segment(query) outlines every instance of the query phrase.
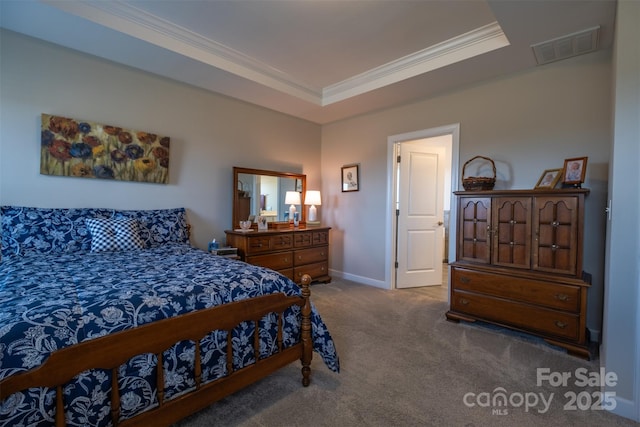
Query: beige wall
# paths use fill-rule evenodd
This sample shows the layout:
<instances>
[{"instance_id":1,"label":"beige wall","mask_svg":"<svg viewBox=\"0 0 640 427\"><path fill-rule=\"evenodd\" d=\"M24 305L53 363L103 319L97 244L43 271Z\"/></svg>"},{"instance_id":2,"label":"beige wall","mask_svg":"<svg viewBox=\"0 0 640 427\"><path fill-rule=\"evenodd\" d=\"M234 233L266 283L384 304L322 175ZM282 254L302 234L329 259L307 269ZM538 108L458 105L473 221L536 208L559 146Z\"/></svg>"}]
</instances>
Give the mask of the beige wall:
<instances>
[{"instance_id":1,"label":"beige wall","mask_svg":"<svg viewBox=\"0 0 640 427\"><path fill-rule=\"evenodd\" d=\"M431 99L322 126L322 173L323 197L322 214L327 224L333 227L331 265L334 274L374 285L385 284L385 266L390 263L385 258L385 230L387 219L387 140L389 136L456 123L460 123L460 171L466 160L478 154L489 156L496 162L497 176L496 189L533 188L544 169L563 167L564 158L589 156L585 187L592 189L587 201L585 236L585 269L593 275L593 285L590 291L588 326L597 334L601 324L604 251L604 217L611 133L611 51L605 51L574 58L465 88ZM354 193L342 193L340 189L340 166L351 163L361 163L361 191Z\"/></svg>"},{"instance_id":2,"label":"beige wall","mask_svg":"<svg viewBox=\"0 0 640 427\"><path fill-rule=\"evenodd\" d=\"M193 229L193 243L203 248L211 238L224 239L224 229L231 228L232 166L237 166L307 173L309 188L320 188L320 126L232 99L10 32L4 30L1 34L0 179L0 203L44 207L79 207L83 206L146 209L185 206ZM166 185L47 176L39 175L40 113L48 113L171 136L170 184Z\"/></svg>"}]
</instances>

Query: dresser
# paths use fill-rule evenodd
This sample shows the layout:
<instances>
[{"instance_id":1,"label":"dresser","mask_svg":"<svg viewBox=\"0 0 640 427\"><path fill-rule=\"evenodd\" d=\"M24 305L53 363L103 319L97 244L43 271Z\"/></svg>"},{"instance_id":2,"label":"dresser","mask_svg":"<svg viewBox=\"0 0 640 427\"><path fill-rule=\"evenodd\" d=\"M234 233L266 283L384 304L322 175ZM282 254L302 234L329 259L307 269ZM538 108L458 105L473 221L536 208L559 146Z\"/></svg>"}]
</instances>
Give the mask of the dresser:
<instances>
[{"instance_id":1,"label":"dresser","mask_svg":"<svg viewBox=\"0 0 640 427\"><path fill-rule=\"evenodd\" d=\"M456 261L451 264L450 309L445 316L450 320L485 321L540 336L550 343L565 348L571 354L586 358L590 357L586 327L587 292L589 287L588 276L582 269L585 197L590 190L584 189L558 190L520 190L464 191L456 192L458 217Z\"/></svg>"},{"instance_id":2,"label":"dresser","mask_svg":"<svg viewBox=\"0 0 640 427\"><path fill-rule=\"evenodd\" d=\"M329 282L331 278L328 273L329 238L330 227L315 227L309 228L291 229L241 232L226 230L226 244L237 248L240 259L248 263L270 268L277 271L300 284L303 274L309 274L313 281Z\"/></svg>"}]
</instances>

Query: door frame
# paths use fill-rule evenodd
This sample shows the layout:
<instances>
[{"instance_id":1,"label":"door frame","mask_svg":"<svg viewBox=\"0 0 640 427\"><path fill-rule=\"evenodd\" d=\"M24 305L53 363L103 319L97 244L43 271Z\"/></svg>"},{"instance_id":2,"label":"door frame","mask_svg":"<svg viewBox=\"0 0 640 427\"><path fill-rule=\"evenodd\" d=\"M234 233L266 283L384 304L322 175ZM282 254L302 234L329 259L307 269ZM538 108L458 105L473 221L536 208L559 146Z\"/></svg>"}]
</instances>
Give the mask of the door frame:
<instances>
[{"instance_id":1,"label":"door frame","mask_svg":"<svg viewBox=\"0 0 640 427\"><path fill-rule=\"evenodd\" d=\"M406 133L388 136L387 159L387 202L385 242L385 281L390 289L396 289L395 264L395 248L397 220L395 213L396 209L395 204L398 168L396 147L399 143L451 134L452 139L451 160L451 183L449 229L448 260L455 259L455 246L450 243L456 241L457 217L453 192L458 190L459 164L459 143L460 123L448 125Z\"/></svg>"}]
</instances>

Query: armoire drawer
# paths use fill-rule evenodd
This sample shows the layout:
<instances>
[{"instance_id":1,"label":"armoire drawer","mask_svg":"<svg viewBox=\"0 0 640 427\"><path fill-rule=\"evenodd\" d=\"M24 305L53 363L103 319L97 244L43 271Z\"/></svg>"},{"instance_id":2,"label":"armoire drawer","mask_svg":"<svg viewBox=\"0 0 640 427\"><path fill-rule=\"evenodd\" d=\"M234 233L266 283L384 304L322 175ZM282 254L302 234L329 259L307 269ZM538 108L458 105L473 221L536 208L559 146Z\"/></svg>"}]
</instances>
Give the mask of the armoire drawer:
<instances>
[{"instance_id":1,"label":"armoire drawer","mask_svg":"<svg viewBox=\"0 0 640 427\"><path fill-rule=\"evenodd\" d=\"M488 296L465 292L452 291L451 300L451 307L452 311L474 316L481 320L487 320L528 330L534 330L548 336L558 337L573 340L579 339L579 316L564 312Z\"/></svg>"},{"instance_id":2,"label":"armoire drawer","mask_svg":"<svg viewBox=\"0 0 640 427\"><path fill-rule=\"evenodd\" d=\"M276 270L291 268L293 267L293 252L289 251L277 253L253 256L247 257L247 262L251 264L257 265L270 268Z\"/></svg>"},{"instance_id":3,"label":"armoire drawer","mask_svg":"<svg viewBox=\"0 0 640 427\"><path fill-rule=\"evenodd\" d=\"M294 265L299 266L312 263L327 261L328 255L328 248L328 246L321 247L299 250L294 251Z\"/></svg>"},{"instance_id":4,"label":"armoire drawer","mask_svg":"<svg viewBox=\"0 0 640 427\"><path fill-rule=\"evenodd\" d=\"M456 290L463 290L500 297L573 312L579 312L581 299L581 287L571 285L524 278L463 269L458 267L452 267L452 287Z\"/></svg>"}]
</instances>

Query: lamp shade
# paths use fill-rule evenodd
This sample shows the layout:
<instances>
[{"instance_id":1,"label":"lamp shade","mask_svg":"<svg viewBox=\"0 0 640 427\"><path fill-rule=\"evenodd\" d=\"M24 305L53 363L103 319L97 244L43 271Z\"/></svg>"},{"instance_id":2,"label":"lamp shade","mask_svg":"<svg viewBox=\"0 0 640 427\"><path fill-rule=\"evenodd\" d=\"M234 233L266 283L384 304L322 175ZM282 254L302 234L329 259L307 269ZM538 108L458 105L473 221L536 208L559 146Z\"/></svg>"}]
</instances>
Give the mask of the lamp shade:
<instances>
[{"instance_id":1,"label":"lamp shade","mask_svg":"<svg viewBox=\"0 0 640 427\"><path fill-rule=\"evenodd\" d=\"M316 190L307 190L305 196L305 200L304 204L307 205L317 205L317 206L321 205L321 195L320 191Z\"/></svg>"},{"instance_id":2,"label":"lamp shade","mask_svg":"<svg viewBox=\"0 0 640 427\"><path fill-rule=\"evenodd\" d=\"M301 200L300 193L296 191L287 191L285 195L285 204L293 205L297 205L301 204Z\"/></svg>"}]
</instances>

